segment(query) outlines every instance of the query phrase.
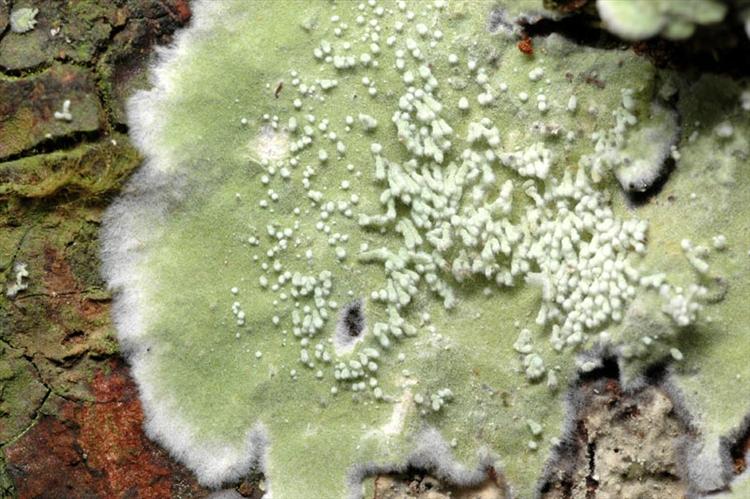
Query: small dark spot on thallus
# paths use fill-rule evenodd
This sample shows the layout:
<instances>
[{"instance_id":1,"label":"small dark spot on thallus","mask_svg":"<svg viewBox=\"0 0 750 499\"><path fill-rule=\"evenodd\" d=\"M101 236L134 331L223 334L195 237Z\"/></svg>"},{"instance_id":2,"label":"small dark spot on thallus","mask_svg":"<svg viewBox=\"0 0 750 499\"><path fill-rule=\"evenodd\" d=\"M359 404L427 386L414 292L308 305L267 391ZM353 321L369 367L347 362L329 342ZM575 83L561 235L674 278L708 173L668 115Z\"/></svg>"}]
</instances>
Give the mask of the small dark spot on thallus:
<instances>
[{"instance_id":1,"label":"small dark spot on thallus","mask_svg":"<svg viewBox=\"0 0 750 499\"><path fill-rule=\"evenodd\" d=\"M364 331L365 321L361 299L347 305L342 312L341 319L344 332L350 337L356 338Z\"/></svg>"}]
</instances>

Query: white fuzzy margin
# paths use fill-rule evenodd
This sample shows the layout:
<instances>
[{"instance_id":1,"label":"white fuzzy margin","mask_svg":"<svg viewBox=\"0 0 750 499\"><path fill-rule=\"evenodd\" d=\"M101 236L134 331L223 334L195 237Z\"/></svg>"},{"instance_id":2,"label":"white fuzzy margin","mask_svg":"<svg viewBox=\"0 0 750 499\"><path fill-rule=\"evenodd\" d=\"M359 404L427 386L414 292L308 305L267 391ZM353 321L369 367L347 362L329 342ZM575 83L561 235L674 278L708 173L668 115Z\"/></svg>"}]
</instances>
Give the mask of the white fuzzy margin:
<instances>
[{"instance_id":1,"label":"white fuzzy margin","mask_svg":"<svg viewBox=\"0 0 750 499\"><path fill-rule=\"evenodd\" d=\"M150 279L141 269L145 248L157 237L166 217L187 195L187 181L177 170L170 152L159 142L165 113L160 111L168 102L174 92L173 75L187 55L190 46L211 33L215 23L223 18L224 3L212 0L198 0L191 3L193 13L190 27L179 31L170 47L157 47L155 59L149 68L151 89L137 92L126 104L131 138L146 160L128 182L118 199L109 207L104 216L101 238L102 273L113 293L112 315L121 348L131 367L131 371L137 385L145 417L144 425L146 434L165 448L179 461L195 472L200 484L214 488L242 477L252 468L265 468L267 433L260 423L248 430L243 446L230 446L217 442L208 442L198 437L194 429L182 416L182 409L177 401L161 392L154 380L155 359L145 332L150 312L144 290Z\"/></svg>"},{"instance_id":2,"label":"white fuzzy margin","mask_svg":"<svg viewBox=\"0 0 750 499\"><path fill-rule=\"evenodd\" d=\"M139 267L144 255L142 251L158 234L157 230L169 212L186 196L186 180L171 168L170 153L158 141L164 115L160 110L173 88L172 75L191 44L210 34L216 21L222 18L223 3L216 0L195 0L192 4L193 14L189 28L179 30L171 46L157 48L155 59L149 70L152 89L138 92L128 101L127 110L131 138L146 160L104 215L101 239L102 273L114 295L112 313L121 348L129 363L138 388L144 413L146 434L169 451L173 457L195 472L200 484L214 488L239 479L253 469L264 471L269 443L267 431L260 423L248 430L241 450L216 442L210 443L198 438L194 430L181 415L179 403L163 394L152 384L153 356L149 345L143 336L148 308L142 290L150 277L141 273ZM362 498L362 479L380 473L402 472L412 467L428 470L439 478L458 485L475 485L486 479L488 467L496 467L497 461L486 449L479 452L479 466L473 470L456 463L450 449L437 430L427 427L416 439L416 448L402 465L369 463L353 465L348 474L349 497ZM706 452L702 442L686 441L682 443L683 467L693 495L725 486L731 478L728 446L742 433L740 428L718 443L718 452ZM679 417L690 425L694 424L680 391L668 380L658 384L672 399ZM581 402L573 385L569 396L565 438L573 436L575 418ZM570 443L564 438L560 448L553 450L547 469L548 473L563 455L562 448ZM646 380L640 380L625 389L633 390ZM741 427L750 426L750 416ZM266 476L269 492L270 499L270 477Z\"/></svg>"}]
</instances>

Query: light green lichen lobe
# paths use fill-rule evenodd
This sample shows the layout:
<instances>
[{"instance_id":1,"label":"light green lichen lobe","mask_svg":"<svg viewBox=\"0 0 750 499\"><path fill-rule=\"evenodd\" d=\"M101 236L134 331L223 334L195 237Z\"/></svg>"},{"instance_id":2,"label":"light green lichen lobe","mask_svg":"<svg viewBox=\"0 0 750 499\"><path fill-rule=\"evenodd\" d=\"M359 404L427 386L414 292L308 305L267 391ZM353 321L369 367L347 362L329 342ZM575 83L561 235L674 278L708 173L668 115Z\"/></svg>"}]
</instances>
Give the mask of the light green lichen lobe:
<instances>
[{"instance_id":1,"label":"light green lichen lobe","mask_svg":"<svg viewBox=\"0 0 750 499\"><path fill-rule=\"evenodd\" d=\"M742 358L743 297L748 295L748 231L743 229L750 188L736 166L748 146L742 133L725 140L720 164L705 157L718 139L705 130L713 124L692 92L725 80L700 80L677 104L685 125L678 139L674 116L660 96L663 75L634 53L580 47L555 35L536 40L534 58L521 53L513 40L486 30L493 1L429 2L315 3L294 10L278 1L248 8L246 2L228 1L224 21L172 64L172 84L156 111L167 116L158 136L162 170L186 176L190 193L160 225L137 270L146 304L143 314L155 367L151 382L203 439L239 446L247 429L260 420L268 430L271 444L267 467L275 498L346 496L346 474L354 463L404 463L423 425L437 427L462 464L475 465L478 448L489 447L520 497L531 496L554 438L562 431L565 388L576 372L575 354L599 342L632 361L632 372L676 348L685 356L681 383L713 398L701 399L711 430L721 434L738 422L739 411L716 406L730 396L727 381L737 374L737 362L702 362L706 358ZM711 273L739 283L710 309L711 323L697 315L709 277L696 275L679 243L688 236L705 245L705 234L726 233L729 251L710 254ZM673 177L656 200L633 211L619 187L658 169L654 159L674 154L673 144L681 157ZM338 350L333 339L340 309L361 298L367 323L362 340L349 351ZM566 242L556 230L595 215L603 217ZM609 288L593 291L588 305L575 286L592 273ZM581 249L591 240L609 241L599 249L612 252L612 266ZM426 216L414 201L436 200L446 203ZM576 281L555 279L562 264ZM591 311L591 317L573 320L569 310ZM665 271L664 284L642 280Z\"/></svg>"}]
</instances>

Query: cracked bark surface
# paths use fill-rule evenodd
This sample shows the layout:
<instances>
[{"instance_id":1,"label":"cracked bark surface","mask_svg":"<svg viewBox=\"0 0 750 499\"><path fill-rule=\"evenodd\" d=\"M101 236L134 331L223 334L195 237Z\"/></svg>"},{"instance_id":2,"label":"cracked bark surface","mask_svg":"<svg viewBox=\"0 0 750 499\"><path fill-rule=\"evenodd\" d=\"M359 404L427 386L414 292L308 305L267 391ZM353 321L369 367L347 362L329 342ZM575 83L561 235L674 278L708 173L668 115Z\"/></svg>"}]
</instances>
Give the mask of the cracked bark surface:
<instances>
[{"instance_id":1,"label":"cracked bark surface","mask_svg":"<svg viewBox=\"0 0 750 499\"><path fill-rule=\"evenodd\" d=\"M205 497L209 492L198 485L192 474L147 439L142 430L143 418L136 389L118 352L109 316L109 296L98 273L98 227L102 211L140 160L124 132L123 102L133 89L146 84L145 70L154 44L169 42L172 32L189 21L190 9L184 0L142 0L61 2L41 0L23 3L39 8L37 29L25 34L10 33L6 23L14 2L0 0L0 282L13 281L15 263L27 264L29 287L10 300L3 287L0 305L0 497ZM53 116L69 98L73 119L67 122Z\"/></svg>"},{"instance_id":2,"label":"cracked bark surface","mask_svg":"<svg viewBox=\"0 0 750 499\"><path fill-rule=\"evenodd\" d=\"M144 436L137 391L118 352L109 313L109 296L98 273L98 231L101 212L141 160L127 139L123 103L133 89L146 86L145 68L154 45L169 42L171 33L190 19L188 0L81 0L77 2L30 0L23 3L39 8L38 27L28 34L9 33L8 14L17 0L0 0L0 283L13 280L15 262L28 265L30 286L13 300L0 296L0 497L204 497L208 495L187 470ZM691 432L675 413L673 403L657 385L632 393L623 393L612 373L604 371L584 380L576 387L579 406L571 439L562 443L561 457L547 478L542 495L547 498L680 497L686 492L675 466L678 440ZM475 490L458 489L429 476L424 469L403 475L378 477L370 483L375 498L507 498L505 483L493 472ZM263 493L256 475L235 488L241 495L258 499ZM750 430L735 446L737 473L745 469L744 453L750 446ZM671 46L657 41L635 47L655 58L663 57ZM71 99L72 122L56 120L54 115L65 99ZM570 28L555 24L528 29L533 36ZM580 8L586 0L557 1Z\"/></svg>"}]
</instances>

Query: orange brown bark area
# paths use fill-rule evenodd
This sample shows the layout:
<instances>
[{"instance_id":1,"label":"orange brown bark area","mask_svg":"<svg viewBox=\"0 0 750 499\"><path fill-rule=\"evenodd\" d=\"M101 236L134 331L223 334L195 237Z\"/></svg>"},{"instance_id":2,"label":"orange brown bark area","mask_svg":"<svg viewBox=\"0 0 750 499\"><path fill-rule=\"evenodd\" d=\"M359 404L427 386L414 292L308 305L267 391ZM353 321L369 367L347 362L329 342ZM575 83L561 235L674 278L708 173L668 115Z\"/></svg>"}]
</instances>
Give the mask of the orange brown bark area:
<instances>
[{"instance_id":1,"label":"orange brown bark area","mask_svg":"<svg viewBox=\"0 0 750 499\"><path fill-rule=\"evenodd\" d=\"M90 387L94 401L81 403L61 399L57 415L45 415L25 434L5 449L8 471L15 484L20 498L44 497L137 497L142 499L180 497L206 497L210 491L199 486L192 474L182 466L173 462L166 453L147 438L143 431L143 414L136 388L123 362L117 358L95 374Z\"/></svg>"}]
</instances>

